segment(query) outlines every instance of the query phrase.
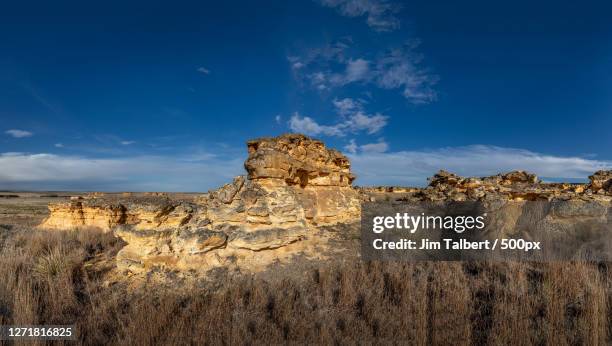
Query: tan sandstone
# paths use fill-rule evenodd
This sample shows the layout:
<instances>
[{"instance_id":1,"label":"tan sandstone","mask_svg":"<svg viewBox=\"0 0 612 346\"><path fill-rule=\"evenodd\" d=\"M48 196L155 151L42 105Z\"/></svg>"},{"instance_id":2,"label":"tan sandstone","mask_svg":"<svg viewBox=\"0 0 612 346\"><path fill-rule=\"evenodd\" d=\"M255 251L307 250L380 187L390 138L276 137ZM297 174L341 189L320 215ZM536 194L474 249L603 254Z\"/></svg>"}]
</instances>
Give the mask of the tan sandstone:
<instances>
[{"instance_id":1,"label":"tan sandstone","mask_svg":"<svg viewBox=\"0 0 612 346\"><path fill-rule=\"evenodd\" d=\"M153 266L205 269L238 261L242 268L256 268L289 257L321 243L321 237L312 236L319 226L358 221L360 213L359 193L351 186L355 176L351 173L349 160L338 151L326 148L323 143L305 136L291 134L277 137L252 140L247 143L249 155L245 163L247 175L236 177L232 182L202 196L192 203L175 201L162 194L151 194L140 198L128 196L114 200L97 196L88 196L85 200L50 205L50 215L40 227L52 229L72 229L82 227L94 227L113 232L128 244L118 254L118 266L134 271Z\"/></svg>"}]
</instances>

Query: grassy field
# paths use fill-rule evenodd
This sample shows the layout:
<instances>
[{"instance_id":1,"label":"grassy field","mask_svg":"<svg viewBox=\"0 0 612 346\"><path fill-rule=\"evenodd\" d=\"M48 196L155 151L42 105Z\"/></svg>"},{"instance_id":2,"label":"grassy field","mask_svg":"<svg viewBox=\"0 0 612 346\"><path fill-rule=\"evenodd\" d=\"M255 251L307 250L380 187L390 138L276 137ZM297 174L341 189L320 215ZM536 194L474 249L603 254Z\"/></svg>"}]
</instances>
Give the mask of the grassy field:
<instances>
[{"instance_id":1,"label":"grassy field","mask_svg":"<svg viewBox=\"0 0 612 346\"><path fill-rule=\"evenodd\" d=\"M439 263L385 263L348 260L320 264L295 275L227 276L210 285L132 287L126 282L110 284L107 277L113 272L113 257L123 244L111 235L92 230L76 232L46 232L32 229L45 212L37 206L25 206L12 221L5 213L0 224L0 324L77 324L79 340L85 344L165 345L170 344L410 344L537 345L612 344L612 268L610 263L555 263L551 264L451 262ZM22 216L31 212L30 218Z\"/></svg>"}]
</instances>

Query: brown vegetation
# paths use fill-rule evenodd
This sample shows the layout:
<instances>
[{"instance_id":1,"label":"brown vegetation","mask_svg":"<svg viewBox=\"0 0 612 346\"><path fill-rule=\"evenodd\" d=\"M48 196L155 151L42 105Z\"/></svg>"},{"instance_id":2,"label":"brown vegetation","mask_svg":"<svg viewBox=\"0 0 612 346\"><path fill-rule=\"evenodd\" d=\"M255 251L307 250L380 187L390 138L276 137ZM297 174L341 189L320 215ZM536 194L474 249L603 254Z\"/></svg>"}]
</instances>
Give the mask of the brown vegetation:
<instances>
[{"instance_id":1,"label":"brown vegetation","mask_svg":"<svg viewBox=\"0 0 612 346\"><path fill-rule=\"evenodd\" d=\"M216 285L184 290L161 288L129 289L123 284L105 285L104 272L108 267L96 265L104 258L111 258L122 245L110 234L93 231L71 232L44 232L17 225L10 230L3 229L0 259L0 324L76 324L81 342L87 344L246 344L312 343L419 344L609 344L612 340L612 272L609 263L556 263L552 264L447 262L443 263L390 263L350 261L318 266L303 273L302 278L265 276L232 277Z\"/></svg>"}]
</instances>

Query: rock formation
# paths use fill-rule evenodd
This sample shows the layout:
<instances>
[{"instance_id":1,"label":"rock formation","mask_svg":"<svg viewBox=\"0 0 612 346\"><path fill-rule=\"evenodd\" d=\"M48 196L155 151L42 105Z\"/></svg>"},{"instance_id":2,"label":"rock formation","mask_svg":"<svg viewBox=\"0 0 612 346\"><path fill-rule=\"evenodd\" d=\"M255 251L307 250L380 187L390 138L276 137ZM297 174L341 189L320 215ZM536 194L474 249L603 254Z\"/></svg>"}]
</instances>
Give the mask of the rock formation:
<instances>
[{"instance_id":1,"label":"rock formation","mask_svg":"<svg viewBox=\"0 0 612 346\"><path fill-rule=\"evenodd\" d=\"M513 202L565 200L577 201L574 208L554 210L556 216L582 212L582 206L591 207L586 201L595 201L607 209L612 198L612 171L599 171L592 175L588 184L549 184L540 182L535 175L521 171L480 178L466 178L444 171L439 172L429 179L429 186L422 188L381 187L377 188L352 188L355 177L351 172L349 160L338 151L329 149L321 142L302 135L293 134L252 140L247 143L249 155L245 163L246 176L238 176L231 182L194 200L173 199L166 194L149 193L139 197L128 193L116 198L108 194L94 194L49 206L50 215L40 227L50 229L72 229L86 227L94 227L113 232L127 243L117 256L119 267L133 271L159 266L182 269L208 269L218 266L234 265L238 267L256 270L276 261L282 261L298 254L319 257L328 240L321 226L359 222L361 201L384 199L410 201L500 201L513 203L512 208L520 208L520 204ZM606 217L600 213L596 217Z\"/></svg>"},{"instance_id":2,"label":"rock formation","mask_svg":"<svg viewBox=\"0 0 612 346\"><path fill-rule=\"evenodd\" d=\"M69 229L81 227L94 227L113 232L127 243L118 255L119 265L132 270L153 265L166 265L172 267L207 268L249 258L248 266L262 265L293 254L318 242L311 236L318 226L359 221L360 203L358 192L350 186L355 178L350 171L350 164L347 158L336 150L327 149L322 142L300 135L285 135L275 138L264 138L248 141L249 156L245 163L247 176L238 176L230 183L199 198L195 202L175 201L166 196L113 198L93 196L85 199L49 205L51 214L40 227L55 229Z\"/></svg>"},{"instance_id":3,"label":"rock formation","mask_svg":"<svg viewBox=\"0 0 612 346\"><path fill-rule=\"evenodd\" d=\"M612 170L605 171L601 170L594 173L593 175L589 176L590 181L589 188L592 191L598 193L612 193Z\"/></svg>"},{"instance_id":4,"label":"rock formation","mask_svg":"<svg viewBox=\"0 0 612 346\"><path fill-rule=\"evenodd\" d=\"M586 184L578 183L542 183L536 175L522 171L516 171L485 177L463 177L441 170L429 179L429 185L423 188L382 187L368 188L361 188L361 193L369 200L380 198L400 198L411 201L472 201L483 200L540 201L583 199L609 200L612 193L612 171L599 171L589 177L590 183Z\"/></svg>"}]
</instances>

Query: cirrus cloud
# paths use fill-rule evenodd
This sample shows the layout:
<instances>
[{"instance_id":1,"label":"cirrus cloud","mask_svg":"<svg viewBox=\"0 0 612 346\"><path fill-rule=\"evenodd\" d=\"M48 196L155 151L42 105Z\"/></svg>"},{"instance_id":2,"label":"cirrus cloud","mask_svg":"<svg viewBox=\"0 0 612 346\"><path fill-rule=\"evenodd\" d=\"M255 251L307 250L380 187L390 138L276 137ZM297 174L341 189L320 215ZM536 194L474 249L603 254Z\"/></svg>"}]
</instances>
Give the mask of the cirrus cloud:
<instances>
[{"instance_id":1,"label":"cirrus cloud","mask_svg":"<svg viewBox=\"0 0 612 346\"><path fill-rule=\"evenodd\" d=\"M340 14L347 17L357 17L366 16L367 25L374 30L381 32L392 31L400 27L400 20L395 16L401 7L388 0L320 0L320 3L324 6L337 9Z\"/></svg>"},{"instance_id":2,"label":"cirrus cloud","mask_svg":"<svg viewBox=\"0 0 612 346\"><path fill-rule=\"evenodd\" d=\"M352 41L348 40L343 40L307 51L303 56L292 56L288 58L293 70L295 78L303 85L307 85L322 92L327 92L340 87L351 84L366 86L374 86L381 89L390 90L400 89L402 94L411 104L428 104L437 100L437 93L435 86L439 80L439 76L430 72L429 68L423 67L423 54L416 52L422 41L416 39L405 41L402 45L393 47L379 54L367 57L354 52L359 57L348 57Z\"/></svg>"},{"instance_id":3,"label":"cirrus cloud","mask_svg":"<svg viewBox=\"0 0 612 346\"><path fill-rule=\"evenodd\" d=\"M12 129L5 131L5 135L6 134L15 138L24 138L33 136L33 133L29 131L17 129Z\"/></svg>"}]
</instances>

